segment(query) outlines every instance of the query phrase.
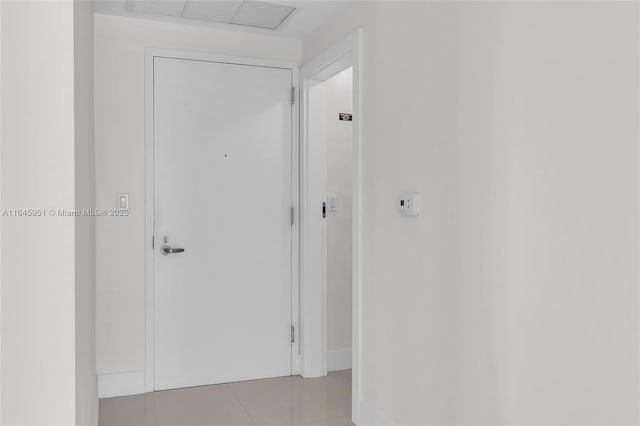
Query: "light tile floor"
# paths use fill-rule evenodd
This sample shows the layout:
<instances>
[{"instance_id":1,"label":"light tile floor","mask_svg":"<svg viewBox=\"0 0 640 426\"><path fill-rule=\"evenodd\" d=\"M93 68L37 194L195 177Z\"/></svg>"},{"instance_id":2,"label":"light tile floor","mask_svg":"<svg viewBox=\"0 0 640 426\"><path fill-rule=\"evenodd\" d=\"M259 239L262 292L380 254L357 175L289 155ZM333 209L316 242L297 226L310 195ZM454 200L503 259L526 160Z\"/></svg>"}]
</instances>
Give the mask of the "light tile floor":
<instances>
[{"instance_id":1,"label":"light tile floor","mask_svg":"<svg viewBox=\"0 0 640 426\"><path fill-rule=\"evenodd\" d=\"M295 376L171 390L123 397L100 399L99 426L229 426L233 425L296 426L303 425L342 426L351 425L351 369L329 373L326 377L314 379L305 379Z\"/></svg>"}]
</instances>

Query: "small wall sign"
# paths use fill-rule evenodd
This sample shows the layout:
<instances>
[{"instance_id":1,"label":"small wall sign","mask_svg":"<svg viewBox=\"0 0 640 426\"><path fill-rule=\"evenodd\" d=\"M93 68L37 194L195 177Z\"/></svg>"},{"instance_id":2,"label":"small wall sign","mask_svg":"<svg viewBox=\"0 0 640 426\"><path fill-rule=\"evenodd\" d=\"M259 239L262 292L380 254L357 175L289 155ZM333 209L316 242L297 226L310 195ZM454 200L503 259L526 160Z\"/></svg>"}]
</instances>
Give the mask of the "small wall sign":
<instances>
[{"instance_id":1,"label":"small wall sign","mask_svg":"<svg viewBox=\"0 0 640 426\"><path fill-rule=\"evenodd\" d=\"M352 114L350 113L339 113L339 120L342 121L352 121Z\"/></svg>"}]
</instances>

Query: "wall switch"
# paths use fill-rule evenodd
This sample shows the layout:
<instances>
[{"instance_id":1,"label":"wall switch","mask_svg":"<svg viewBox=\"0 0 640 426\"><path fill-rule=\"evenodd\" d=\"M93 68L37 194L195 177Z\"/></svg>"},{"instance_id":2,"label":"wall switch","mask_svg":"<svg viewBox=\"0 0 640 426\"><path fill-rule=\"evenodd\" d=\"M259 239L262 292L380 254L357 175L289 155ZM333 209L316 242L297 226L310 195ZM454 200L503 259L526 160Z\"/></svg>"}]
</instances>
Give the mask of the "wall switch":
<instances>
[{"instance_id":1,"label":"wall switch","mask_svg":"<svg viewBox=\"0 0 640 426\"><path fill-rule=\"evenodd\" d=\"M337 194L328 194L328 211L336 211L337 209Z\"/></svg>"},{"instance_id":2,"label":"wall switch","mask_svg":"<svg viewBox=\"0 0 640 426\"><path fill-rule=\"evenodd\" d=\"M117 196L117 208L121 210L128 210L129 208L129 194L127 193L118 193Z\"/></svg>"},{"instance_id":3,"label":"wall switch","mask_svg":"<svg viewBox=\"0 0 640 426\"><path fill-rule=\"evenodd\" d=\"M420 211L420 198L419 194L415 193L402 193L399 198L398 203L399 211L401 215L408 216L417 216Z\"/></svg>"}]
</instances>

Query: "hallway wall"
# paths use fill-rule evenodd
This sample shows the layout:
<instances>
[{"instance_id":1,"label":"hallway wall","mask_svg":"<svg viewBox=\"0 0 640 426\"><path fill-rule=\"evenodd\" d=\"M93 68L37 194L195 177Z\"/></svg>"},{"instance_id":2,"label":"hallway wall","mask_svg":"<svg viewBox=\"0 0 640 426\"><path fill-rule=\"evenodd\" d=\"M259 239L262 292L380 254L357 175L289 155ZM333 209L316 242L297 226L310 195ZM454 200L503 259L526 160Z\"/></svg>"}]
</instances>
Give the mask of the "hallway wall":
<instances>
[{"instance_id":1,"label":"hallway wall","mask_svg":"<svg viewBox=\"0 0 640 426\"><path fill-rule=\"evenodd\" d=\"M75 239L76 249L75 272L76 364L76 424L83 425L97 424L98 415L96 360L96 321L96 274L95 239L96 218L90 216L76 217ZM74 42L75 60L74 69L75 149L75 178L76 184L75 197L76 207L83 209L95 209L95 176L94 133L93 37L93 5L86 1L74 1Z\"/></svg>"},{"instance_id":2,"label":"hallway wall","mask_svg":"<svg viewBox=\"0 0 640 426\"><path fill-rule=\"evenodd\" d=\"M328 368L345 368L345 359L351 366L351 357L352 269L351 265L352 211L352 142L353 122L338 120L339 113L352 113L352 72L350 68L325 81L327 116L327 192L337 194L337 210L327 212L327 328Z\"/></svg>"},{"instance_id":3,"label":"hallway wall","mask_svg":"<svg viewBox=\"0 0 640 426\"><path fill-rule=\"evenodd\" d=\"M297 61L301 60L301 42L296 40L163 22L95 14L95 95L96 139L96 204L98 208L115 208L116 192L128 192L130 196L130 215L126 217L106 217L97 222L97 372L103 374L143 371L145 366L145 244L151 244L144 239L145 160L144 141L144 52L146 47L177 49L221 54Z\"/></svg>"},{"instance_id":4,"label":"hallway wall","mask_svg":"<svg viewBox=\"0 0 640 426\"><path fill-rule=\"evenodd\" d=\"M2 114L1 203L4 211L31 209L41 212L34 216L7 213L2 215L1 263L2 267L2 358L2 417L0 421L3 425L52 425L93 424L97 419L97 393L95 388L93 306L94 268L92 219L57 214L58 209L70 211L89 207L93 199L92 165L93 147L91 68L92 59L91 33L92 13L91 4L70 1L44 2L3 1L0 5L1 12Z\"/></svg>"},{"instance_id":5,"label":"hallway wall","mask_svg":"<svg viewBox=\"0 0 640 426\"><path fill-rule=\"evenodd\" d=\"M399 425L528 424L638 424L638 366L638 237L639 39L639 4L616 2L355 2L304 40L304 59L309 60L357 28L363 28L363 140L363 263L362 304L363 344L362 397L368 407ZM422 212L416 219L399 216L395 202L400 192L411 190L422 194Z\"/></svg>"}]
</instances>

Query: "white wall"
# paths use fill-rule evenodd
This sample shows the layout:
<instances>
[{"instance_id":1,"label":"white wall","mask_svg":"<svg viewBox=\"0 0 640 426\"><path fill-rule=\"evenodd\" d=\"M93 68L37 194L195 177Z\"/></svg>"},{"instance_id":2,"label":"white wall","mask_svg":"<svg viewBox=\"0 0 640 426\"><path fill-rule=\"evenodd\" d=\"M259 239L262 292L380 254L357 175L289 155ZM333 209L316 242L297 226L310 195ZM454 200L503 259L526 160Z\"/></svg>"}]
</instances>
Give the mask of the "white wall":
<instances>
[{"instance_id":1,"label":"white wall","mask_svg":"<svg viewBox=\"0 0 640 426\"><path fill-rule=\"evenodd\" d=\"M2 6L0 3L0 208L2 208L2 199L1 195L2 189L1 157L2 125L2 67L3 59L2 50L3 52L2 43L3 38L2 36L3 32L2 27ZM2 236L1 229L2 222L0 219L0 424L2 424L2 350L2 296L2 265L1 258L2 260L1 247Z\"/></svg>"},{"instance_id":2,"label":"white wall","mask_svg":"<svg viewBox=\"0 0 640 426\"><path fill-rule=\"evenodd\" d=\"M166 48L297 61L301 60L301 41L199 27L97 14L95 18L95 86L96 146L96 202L98 207L113 207L117 192L130 192L130 216L126 218L106 218L97 222L97 369L99 374L140 371L145 369L145 311L144 250L146 242L144 235L144 47Z\"/></svg>"},{"instance_id":3,"label":"white wall","mask_svg":"<svg viewBox=\"0 0 640 426\"><path fill-rule=\"evenodd\" d=\"M504 348L505 371L503 397L506 418L512 423L561 424L639 424L639 399L638 254L638 170L640 63L639 3L623 5L583 4L572 7L524 6L511 10L508 52L510 58L505 97L509 107L503 129L511 143L508 155L507 211L504 302L506 320L501 330L508 344ZM546 37L539 37L541 23L546 26Z\"/></svg>"},{"instance_id":4,"label":"white wall","mask_svg":"<svg viewBox=\"0 0 640 426\"><path fill-rule=\"evenodd\" d=\"M76 254L75 263L76 365L76 424L82 425L97 424L97 385L95 356L95 218L87 216L76 218L75 233ZM74 72L75 96L75 200L76 208L87 209L95 207L94 127L93 102L93 12L92 3L87 1L75 1L74 6L74 30L75 68Z\"/></svg>"},{"instance_id":5,"label":"white wall","mask_svg":"<svg viewBox=\"0 0 640 426\"><path fill-rule=\"evenodd\" d=\"M74 3L69 1L57 2L2 2L2 108L1 203L3 209L73 209L76 205L76 137L83 137L88 146L91 138L90 118L75 111L75 95L74 72L86 70L83 64L89 57L74 58ZM76 304L76 231L76 219L72 217L4 217L2 221L2 322L2 424L11 425L75 424L76 418L76 310L84 311L80 301ZM91 354L88 350L77 353L84 359ZM89 13L76 22L80 28ZM90 277L81 287L90 288ZM82 233L88 237L90 232L83 229Z\"/></svg>"},{"instance_id":6,"label":"white wall","mask_svg":"<svg viewBox=\"0 0 640 426\"><path fill-rule=\"evenodd\" d=\"M2 290L2 265L1 261L2 257L1 253L2 239L1 227L2 223L0 219L0 425L2 421L2 350L2 296L1 298ZM0 171L1 169L1 157L2 125L2 55L2 32L2 6L0 3ZM1 171L0 173L0 208L2 208L1 191L2 186Z\"/></svg>"},{"instance_id":7,"label":"white wall","mask_svg":"<svg viewBox=\"0 0 640 426\"><path fill-rule=\"evenodd\" d=\"M338 199L337 210L327 212L327 320L327 345L329 353L328 366L332 370L332 357L337 360L342 352L350 362L351 356L351 293L352 289L351 270L351 189L352 133L353 129L352 122L337 120L340 112L352 113L352 68L348 69L325 81L327 117L327 192L336 194ZM345 368L338 363L336 367Z\"/></svg>"},{"instance_id":8,"label":"white wall","mask_svg":"<svg viewBox=\"0 0 640 426\"><path fill-rule=\"evenodd\" d=\"M304 40L304 58L310 59L360 26L364 31L363 64L363 379L363 400L399 425L524 424L637 424L638 378L638 152L639 12L637 3L599 2L357 2ZM394 200L403 190L422 193L422 214L417 218L399 217Z\"/></svg>"}]
</instances>

